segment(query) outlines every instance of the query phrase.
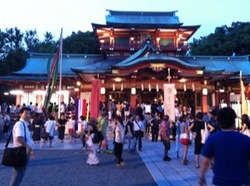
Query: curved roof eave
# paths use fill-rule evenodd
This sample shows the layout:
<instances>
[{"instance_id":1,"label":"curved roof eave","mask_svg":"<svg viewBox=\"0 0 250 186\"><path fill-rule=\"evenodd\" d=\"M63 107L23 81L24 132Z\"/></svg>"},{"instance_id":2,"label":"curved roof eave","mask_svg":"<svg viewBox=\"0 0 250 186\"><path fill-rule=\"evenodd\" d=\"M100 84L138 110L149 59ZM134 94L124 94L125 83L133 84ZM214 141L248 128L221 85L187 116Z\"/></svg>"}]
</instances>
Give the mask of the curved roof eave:
<instances>
[{"instance_id":1,"label":"curved roof eave","mask_svg":"<svg viewBox=\"0 0 250 186\"><path fill-rule=\"evenodd\" d=\"M158 57L160 56L149 56L147 57L142 57L134 60L125 64L122 64L120 63L116 65L112 65L111 67L115 69L124 69L129 67L133 67L140 64L147 63L162 63L174 65L180 66L187 69L202 70L206 69L205 68L205 66L195 65L187 63L179 59L172 57L165 56L160 58Z\"/></svg>"}]
</instances>

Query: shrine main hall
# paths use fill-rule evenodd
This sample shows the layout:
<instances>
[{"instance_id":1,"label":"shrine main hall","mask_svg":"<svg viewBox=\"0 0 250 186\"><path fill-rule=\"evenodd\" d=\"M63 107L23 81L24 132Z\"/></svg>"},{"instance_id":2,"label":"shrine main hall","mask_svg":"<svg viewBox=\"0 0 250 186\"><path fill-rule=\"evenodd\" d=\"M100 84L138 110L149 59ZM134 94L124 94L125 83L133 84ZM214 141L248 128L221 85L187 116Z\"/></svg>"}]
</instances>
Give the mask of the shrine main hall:
<instances>
[{"instance_id":1,"label":"shrine main hall","mask_svg":"<svg viewBox=\"0 0 250 186\"><path fill-rule=\"evenodd\" d=\"M185 25L180 21L176 11L160 12L122 11L107 10L106 20L106 24L91 23L97 44L100 48L101 54L62 54L62 92L58 91L58 82L55 91L50 101L58 103L58 97L67 104L72 99L78 99L85 100L93 107L97 107L99 101L106 103L111 99L115 102L122 102L126 101L130 102L131 107L135 108L137 104L146 103L150 103L155 100L163 102L166 109L167 114L172 115L171 111L174 106L175 102L191 107L195 111L207 112L212 108L222 103L229 105L240 102L241 89L240 86L240 73L242 73L242 77L245 87L244 92L247 99L250 95L250 87L248 86L250 74L250 65L249 56L193 56L189 54L189 48L188 41L195 33L199 29L201 25ZM0 83L6 84L13 87L12 93L16 98L15 104L28 104L31 102L40 104L44 98L45 94L47 79L47 62L50 55L42 53L30 53L30 58L28 58L25 67L9 76L4 76L0 77Z\"/></svg>"}]
</instances>

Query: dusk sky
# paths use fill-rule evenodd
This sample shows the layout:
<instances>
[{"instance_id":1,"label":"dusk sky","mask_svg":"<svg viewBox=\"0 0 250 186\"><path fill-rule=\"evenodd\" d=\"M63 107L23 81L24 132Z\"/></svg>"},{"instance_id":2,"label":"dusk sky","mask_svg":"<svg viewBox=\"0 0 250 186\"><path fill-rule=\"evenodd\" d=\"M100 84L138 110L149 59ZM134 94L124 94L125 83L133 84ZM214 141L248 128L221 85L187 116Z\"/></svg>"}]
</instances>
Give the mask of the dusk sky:
<instances>
[{"instance_id":1,"label":"dusk sky","mask_svg":"<svg viewBox=\"0 0 250 186\"><path fill-rule=\"evenodd\" d=\"M61 28L63 28L63 36L64 38L68 36L73 32L82 31L92 31L91 23L105 24L105 17L108 13L105 9L125 11L171 11L178 10L176 14L179 18L180 22L187 26L196 25L201 25L200 29L194 34L193 38L199 38L214 32L215 28L224 25L231 26L232 22L250 22L250 15L249 10L250 4L250 0L168 0L24 0L20 1L12 0L6 0L1 3L0 20L0 28L3 32L7 28L12 28L17 27L23 32L32 29L32 30L36 29L40 40L44 40L44 35L46 31L51 32L55 40L59 38Z\"/></svg>"}]
</instances>

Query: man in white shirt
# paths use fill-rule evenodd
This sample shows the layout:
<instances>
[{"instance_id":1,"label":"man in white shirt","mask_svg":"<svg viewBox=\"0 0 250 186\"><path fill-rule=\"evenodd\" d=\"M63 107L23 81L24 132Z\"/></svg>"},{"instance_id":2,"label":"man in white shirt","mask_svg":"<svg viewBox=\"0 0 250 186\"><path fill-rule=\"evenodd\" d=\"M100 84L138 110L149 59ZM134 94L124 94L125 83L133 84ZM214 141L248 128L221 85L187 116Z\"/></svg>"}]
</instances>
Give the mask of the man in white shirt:
<instances>
[{"instance_id":1,"label":"man in white shirt","mask_svg":"<svg viewBox=\"0 0 250 186\"><path fill-rule=\"evenodd\" d=\"M31 134L28 127L30 118L31 116L31 111L29 107L22 107L20 111L20 120L16 122L14 126L12 131L13 135L13 143L14 147L18 147L22 146L26 147L26 151L28 160L29 163L29 160L30 156L34 156L31 146L33 142L32 141ZM21 167L13 167L13 171L12 176L10 183L10 186L19 185L20 185L25 174L28 164L28 162L25 166Z\"/></svg>"},{"instance_id":2,"label":"man in white shirt","mask_svg":"<svg viewBox=\"0 0 250 186\"><path fill-rule=\"evenodd\" d=\"M142 142L143 132L144 134L143 129L144 129L143 122L142 122L140 117L138 114L133 122L133 127L135 135L134 146L134 152L136 149L136 145L138 141L138 150L141 151L142 151Z\"/></svg>"}]
</instances>

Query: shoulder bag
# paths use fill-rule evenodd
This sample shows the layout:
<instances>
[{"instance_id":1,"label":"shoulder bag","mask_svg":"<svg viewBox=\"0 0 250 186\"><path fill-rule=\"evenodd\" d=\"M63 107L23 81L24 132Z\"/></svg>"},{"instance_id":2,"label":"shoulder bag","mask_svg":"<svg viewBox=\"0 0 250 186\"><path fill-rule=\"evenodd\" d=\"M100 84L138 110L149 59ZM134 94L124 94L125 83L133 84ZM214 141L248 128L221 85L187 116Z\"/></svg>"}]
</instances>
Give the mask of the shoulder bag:
<instances>
[{"instance_id":1,"label":"shoulder bag","mask_svg":"<svg viewBox=\"0 0 250 186\"><path fill-rule=\"evenodd\" d=\"M11 132L6 143L5 148L3 153L2 164L2 165L14 167L22 167L26 165L27 163L26 147L20 146L22 147L17 147L9 148L8 145L12 135L12 130ZM26 134L26 128L24 123L22 122L24 127L25 137L25 141L27 141Z\"/></svg>"},{"instance_id":2,"label":"shoulder bag","mask_svg":"<svg viewBox=\"0 0 250 186\"><path fill-rule=\"evenodd\" d=\"M204 144L205 144L205 143L207 139L210 134L210 133L207 127L207 123L205 121L204 125L204 129L201 130L201 143Z\"/></svg>"}]
</instances>

